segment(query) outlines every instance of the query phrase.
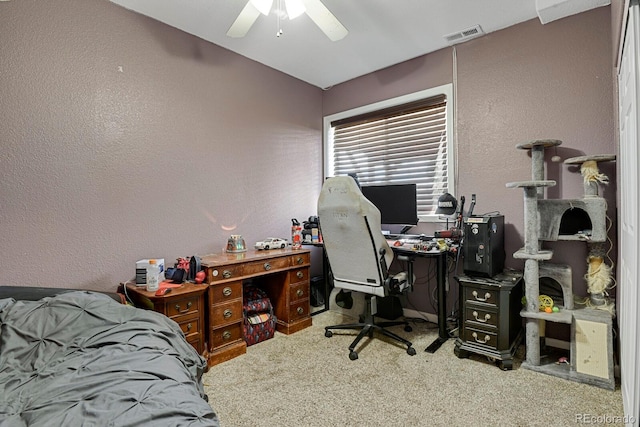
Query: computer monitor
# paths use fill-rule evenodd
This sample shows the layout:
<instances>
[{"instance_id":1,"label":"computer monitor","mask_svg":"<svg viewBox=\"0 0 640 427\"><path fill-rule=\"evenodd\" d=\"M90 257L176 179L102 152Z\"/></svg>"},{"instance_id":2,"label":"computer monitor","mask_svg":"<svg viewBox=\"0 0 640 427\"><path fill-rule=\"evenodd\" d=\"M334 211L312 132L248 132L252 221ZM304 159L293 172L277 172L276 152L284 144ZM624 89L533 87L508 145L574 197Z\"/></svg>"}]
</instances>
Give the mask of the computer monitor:
<instances>
[{"instance_id":1,"label":"computer monitor","mask_svg":"<svg viewBox=\"0 0 640 427\"><path fill-rule=\"evenodd\" d=\"M417 205L417 195L416 184L391 184L387 185L362 186L361 190L364 196L376 206L380 210L381 216L381 224L392 225L409 225L413 226L418 224Z\"/></svg>"}]
</instances>

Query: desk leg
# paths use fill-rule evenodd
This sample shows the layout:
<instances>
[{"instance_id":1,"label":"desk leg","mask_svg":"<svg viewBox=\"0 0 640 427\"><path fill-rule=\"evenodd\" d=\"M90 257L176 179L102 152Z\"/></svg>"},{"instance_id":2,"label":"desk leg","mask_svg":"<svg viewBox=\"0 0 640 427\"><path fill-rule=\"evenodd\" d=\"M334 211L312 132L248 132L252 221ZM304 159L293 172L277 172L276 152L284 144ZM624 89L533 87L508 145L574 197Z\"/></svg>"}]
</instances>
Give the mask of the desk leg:
<instances>
[{"instance_id":1,"label":"desk leg","mask_svg":"<svg viewBox=\"0 0 640 427\"><path fill-rule=\"evenodd\" d=\"M439 337L424 350L429 353L435 353L440 348L443 343L447 341L449 337L446 324L447 314L446 294L447 256L447 252L442 252L437 258L437 285L438 307L438 325Z\"/></svg>"}]
</instances>

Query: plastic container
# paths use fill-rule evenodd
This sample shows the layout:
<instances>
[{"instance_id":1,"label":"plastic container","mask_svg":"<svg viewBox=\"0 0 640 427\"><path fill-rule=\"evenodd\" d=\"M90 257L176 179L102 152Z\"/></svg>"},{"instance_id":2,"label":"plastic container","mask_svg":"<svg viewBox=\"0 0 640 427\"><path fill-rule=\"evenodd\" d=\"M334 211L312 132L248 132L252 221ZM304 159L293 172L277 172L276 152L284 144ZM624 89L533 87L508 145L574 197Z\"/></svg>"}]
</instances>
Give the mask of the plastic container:
<instances>
[{"instance_id":1,"label":"plastic container","mask_svg":"<svg viewBox=\"0 0 640 427\"><path fill-rule=\"evenodd\" d=\"M158 290L159 286L159 280L160 268L155 259L150 259L148 265L146 269L146 291L154 291Z\"/></svg>"}]
</instances>

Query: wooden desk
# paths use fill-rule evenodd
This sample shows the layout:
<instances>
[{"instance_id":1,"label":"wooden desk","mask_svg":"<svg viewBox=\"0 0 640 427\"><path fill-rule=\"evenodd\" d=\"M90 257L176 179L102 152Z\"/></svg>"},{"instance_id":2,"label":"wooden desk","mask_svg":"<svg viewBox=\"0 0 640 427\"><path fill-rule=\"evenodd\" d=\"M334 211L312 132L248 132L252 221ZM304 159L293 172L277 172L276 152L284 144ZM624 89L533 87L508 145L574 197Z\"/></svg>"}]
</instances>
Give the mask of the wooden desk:
<instances>
[{"instance_id":1,"label":"wooden desk","mask_svg":"<svg viewBox=\"0 0 640 427\"><path fill-rule=\"evenodd\" d=\"M309 273L310 263L310 251L303 249L295 250L288 248L258 251L250 250L240 253L220 253L201 256L201 264L206 273L205 282L209 283L207 328L208 356L209 366L223 362L246 352L246 344L243 339L242 284L249 279L267 293L274 308L274 313L277 319L277 331L287 334L291 334L311 325L309 293L310 289Z\"/></svg>"}]
</instances>

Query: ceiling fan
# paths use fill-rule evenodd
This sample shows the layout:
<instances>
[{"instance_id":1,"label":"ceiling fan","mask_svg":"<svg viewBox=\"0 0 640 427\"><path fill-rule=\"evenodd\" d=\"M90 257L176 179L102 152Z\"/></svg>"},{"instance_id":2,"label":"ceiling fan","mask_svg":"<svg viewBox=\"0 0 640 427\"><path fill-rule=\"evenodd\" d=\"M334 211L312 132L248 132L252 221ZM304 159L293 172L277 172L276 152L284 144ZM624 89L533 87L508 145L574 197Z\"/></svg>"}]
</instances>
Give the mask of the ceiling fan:
<instances>
[{"instance_id":1,"label":"ceiling fan","mask_svg":"<svg viewBox=\"0 0 640 427\"><path fill-rule=\"evenodd\" d=\"M345 37L349 32L326 7L321 0L284 0L287 15L291 20L305 12L325 34L331 41L337 41ZM248 0L247 3L227 32L227 36L232 37L241 37L245 36L260 14L269 15L274 0Z\"/></svg>"}]
</instances>

